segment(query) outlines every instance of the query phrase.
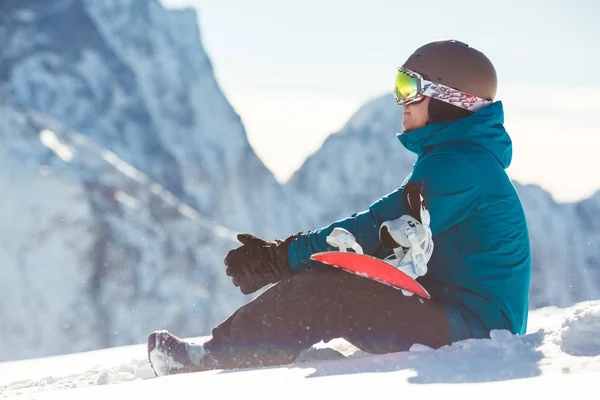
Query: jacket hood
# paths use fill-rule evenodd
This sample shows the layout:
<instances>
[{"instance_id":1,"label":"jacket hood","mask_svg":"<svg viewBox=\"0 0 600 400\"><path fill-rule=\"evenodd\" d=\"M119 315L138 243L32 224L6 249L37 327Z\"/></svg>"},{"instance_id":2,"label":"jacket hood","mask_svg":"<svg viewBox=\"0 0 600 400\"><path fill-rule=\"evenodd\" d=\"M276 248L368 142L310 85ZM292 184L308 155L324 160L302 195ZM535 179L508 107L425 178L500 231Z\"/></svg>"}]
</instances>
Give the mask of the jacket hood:
<instances>
[{"instance_id":1,"label":"jacket hood","mask_svg":"<svg viewBox=\"0 0 600 400\"><path fill-rule=\"evenodd\" d=\"M454 142L466 142L482 146L489 150L499 161L505 169L509 167L512 159L512 142L508 133L503 126L504 120L503 107L501 101L496 101L489 106L480 110L469 116L456 121L447 121L425 126L415 130L398 134L398 139L407 149L420 157L433 148Z\"/></svg>"}]
</instances>

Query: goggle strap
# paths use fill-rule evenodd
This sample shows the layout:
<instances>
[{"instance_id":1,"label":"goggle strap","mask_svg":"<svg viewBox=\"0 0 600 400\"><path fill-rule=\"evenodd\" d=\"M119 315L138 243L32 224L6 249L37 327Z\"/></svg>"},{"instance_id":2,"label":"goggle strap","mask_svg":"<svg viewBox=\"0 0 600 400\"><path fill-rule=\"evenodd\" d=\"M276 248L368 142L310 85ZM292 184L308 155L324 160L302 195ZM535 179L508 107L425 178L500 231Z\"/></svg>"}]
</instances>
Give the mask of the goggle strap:
<instances>
[{"instance_id":1,"label":"goggle strap","mask_svg":"<svg viewBox=\"0 0 600 400\"><path fill-rule=\"evenodd\" d=\"M489 106L492 102L449 87L444 85L431 82L424 80L424 88L421 94L429 97L434 98L452 105L471 111L476 111L482 108Z\"/></svg>"}]
</instances>

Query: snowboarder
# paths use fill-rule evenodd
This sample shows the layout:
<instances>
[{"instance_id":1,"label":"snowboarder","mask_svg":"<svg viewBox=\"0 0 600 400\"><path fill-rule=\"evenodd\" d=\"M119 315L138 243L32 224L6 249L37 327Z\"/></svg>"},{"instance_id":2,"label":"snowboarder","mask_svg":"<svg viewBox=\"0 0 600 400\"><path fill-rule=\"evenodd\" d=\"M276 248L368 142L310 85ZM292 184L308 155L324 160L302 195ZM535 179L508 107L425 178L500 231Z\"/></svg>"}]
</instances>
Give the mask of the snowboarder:
<instances>
[{"instance_id":1,"label":"snowboarder","mask_svg":"<svg viewBox=\"0 0 600 400\"><path fill-rule=\"evenodd\" d=\"M518 335L526 331L531 258L527 224L520 200L505 170L510 165L512 154L511 140L503 125L503 103L494 100L497 88L496 70L484 53L458 41L448 40L429 43L417 49L397 71L394 91L397 103L403 106L403 131L397 135L401 143L418 156L412 172L398 189L376 201L368 209L315 231L294 234L283 240L268 242L247 233L238 235L241 246L228 252L224 260L226 272L243 293L248 294L272 284L270 288L236 311L212 331L212 338L203 344L186 343L167 331L152 332L148 339L148 357L157 376L192 371L287 364L294 361L301 351L320 341L343 338L366 352L379 354L407 350L416 343L436 348L469 338L487 338L491 330L504 329ZM390 227L407 215L419 216L420 201L430 214L429 223L420 221L430 234L423 237L423 248L434 249L427 254L427 272L417 280L432 296L427 300L365 278L314 262L309 256L319 252L337 250L326 241L335 228L343 228L354 235L367 254L384 259L394 253L381 226Z\"/></svg>"}]
</instances>

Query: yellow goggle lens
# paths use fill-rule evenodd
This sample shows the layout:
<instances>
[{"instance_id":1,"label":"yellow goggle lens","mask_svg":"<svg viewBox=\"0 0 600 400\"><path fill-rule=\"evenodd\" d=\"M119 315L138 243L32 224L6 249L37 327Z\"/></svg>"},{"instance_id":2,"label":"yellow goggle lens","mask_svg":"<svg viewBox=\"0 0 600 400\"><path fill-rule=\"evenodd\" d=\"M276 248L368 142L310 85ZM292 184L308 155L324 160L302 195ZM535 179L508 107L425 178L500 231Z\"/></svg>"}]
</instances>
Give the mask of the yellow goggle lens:
<instances>
[{"instance_id":1,"label":"yellow goggle lens","mask_svg":"<svg viewBox=\"0 0 600 400\"><path fill-rule=\"evenodd\" d=\"M418 88L417 79L411 76L403 71L398 71L396 77L394 91L397 100L399 101L413 97L417 95Z\"/></svg>"}]
</instances>

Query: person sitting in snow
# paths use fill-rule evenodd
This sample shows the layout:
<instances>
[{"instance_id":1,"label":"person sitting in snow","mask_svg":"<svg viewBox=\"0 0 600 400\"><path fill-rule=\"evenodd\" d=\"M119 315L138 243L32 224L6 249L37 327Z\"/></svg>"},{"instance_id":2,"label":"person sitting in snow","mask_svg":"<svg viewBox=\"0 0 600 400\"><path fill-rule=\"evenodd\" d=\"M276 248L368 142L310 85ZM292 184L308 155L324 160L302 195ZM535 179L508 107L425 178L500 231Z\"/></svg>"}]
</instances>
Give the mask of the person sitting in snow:
<instances>
[{"instance_id":1,"label":"person sitting in snow","mask_svg":"<svg viewBox=\"0 0 600 400\"><path fill-rule=\"evenodd\" d=\"M398 189L376 201L366 210L317 230L292 235L284 240L268 242L247 233L238 235L241 246L228 252L224 260L227 274L245 295L275 284L240 308L212 331L212 338L203 344L186 343L167 331L155 331L148 336L148 358L157 376L203 370L278 365L292 363L302 351L321 341L343 338L365 352L376 354L405 351L416 343L436 348L469 338L488 338L491 330L502 329L517 334L526 333L531 256L527 224L521 202L505 170L510 165L512 154L511 138L503 126L503 103L494 100L497 88L496 71L489 59L479 51L458 40L431 42L417 49L398 70L394 89L397 103L403 106L403 132L397 135L404 147L418 155L411 174ZM430 214L430 225L422 221L434 243L423 243L424 248L435 249L428 253L427 272L416 280L431 294L431 299L409 296L394 288L311 260L313 254L337 249L326 242L335 227L342 228L354 235L366 254L384 259L395 251L382 237L387 226L407 215L419 216L417 210L425 206ZM422 205L411 206L409 191L418 191Z\"/></svg>"}]
</instances>

